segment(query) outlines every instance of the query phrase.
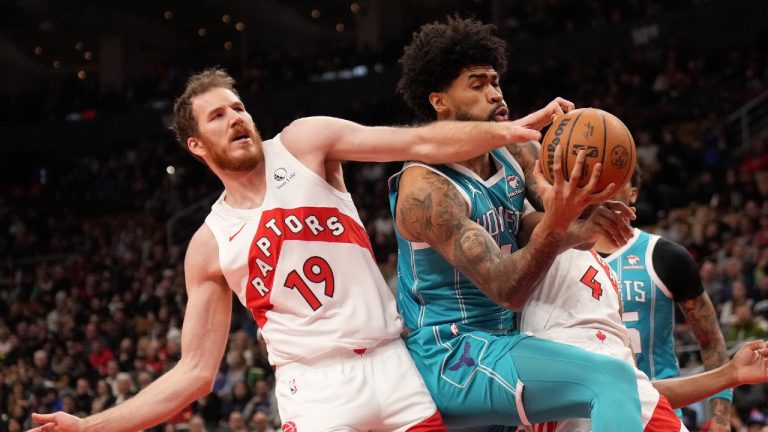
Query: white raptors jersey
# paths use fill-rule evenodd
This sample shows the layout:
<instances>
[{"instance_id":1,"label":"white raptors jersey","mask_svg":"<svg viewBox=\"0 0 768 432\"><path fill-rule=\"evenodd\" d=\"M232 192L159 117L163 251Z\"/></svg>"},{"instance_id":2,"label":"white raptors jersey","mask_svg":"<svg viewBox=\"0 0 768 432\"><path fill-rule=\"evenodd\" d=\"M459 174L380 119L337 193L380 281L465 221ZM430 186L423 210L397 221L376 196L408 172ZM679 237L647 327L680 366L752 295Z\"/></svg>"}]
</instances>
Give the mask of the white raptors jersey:
<instances>
[{"instance_id":1,"label":"white raptors jersey","mask_svg":"<svg viewBox=\"0 0 768 432\"><path fill-rule=\"evenodd\" d=\"M535 336L565 342L570 331L575 338L580 338L587 334L603 342L607 337L629 347L628 334L622 322L620 313L621 305L616 278L608 265L594 250L586 251L569 249L556 257L550 269L546 274L520 314L519 325L521 331L533 333Z\"/></svg>"},{"instance_id":2,"label":"white raptors jersey","mask_svg":"<svg viewBox=\"0 0 768 432\"><path fill-rule=\"evenodd\" d=\"M375 262L369 240L349 194L338 191L294 157L282 144L279 136L263 143L266 181L266 193L261 207L252 209L234 209L224 201L226 190L213 206L206 220L218 243L220 265L227 282L244 306L251 311L266 341L270 363L277 366L293 361L310 359L339 350L370 348L399 337L402 321L397 312L395 301Z\"/></svg>"},{"instance_id":3,"label":"white raptors jersey","mask_svg":"<svg viewBox=\"0 0 768 432\"><path fill-rule=\"evenodd\" d=\"M542 338L579 347L585 350L624 360L635 368L641 407L641 417L645 432L687 431L666 400L662 399L645 373L637 369L626 329L621 320L621 304L617 279L607 263L594 250L586 251L569 249L556 257L551 268L546 274L520 315L520 330ZM592 431L589 419L572 419L535 425L533 431L572 432Z\"/></svg>"}]
</instances>

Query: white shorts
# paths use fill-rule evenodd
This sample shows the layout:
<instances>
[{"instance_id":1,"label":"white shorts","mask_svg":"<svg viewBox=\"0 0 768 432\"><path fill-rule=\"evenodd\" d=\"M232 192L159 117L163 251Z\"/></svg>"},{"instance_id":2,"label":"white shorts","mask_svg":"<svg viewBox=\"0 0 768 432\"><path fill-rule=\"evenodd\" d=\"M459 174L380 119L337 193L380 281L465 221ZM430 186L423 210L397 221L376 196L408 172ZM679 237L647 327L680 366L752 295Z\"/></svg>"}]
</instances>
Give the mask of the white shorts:
<instances>
[{"instance_id":1,"label":"white shorts","mask_svg":"<svg viewBox=\"0 0 768 432\"><path fill-rule=\"evenodd\" d=\"M552 331L536 336L581 348L585 350L624 360L633 366L636 373L641 410L641 417L645 432L689 432L682 423L670 406L668 401L657 391L646 374L637 368L631 348L627 347L621 339L607 332L600 331L593 329L571 328L558 331ZM592 428L590 419L572 419L535 425L532 429L536 432L590 432Z\"/></svg>"},{"instance_id":2,"label":"white shorts","mask_svg":"<svg viewBox=\"0 0 768 432\"><path fill-rule=\"evenodd\" d=\"M280 416L283 422L283 432L363 431L433 431L444 430L441 418L431 397L402 340L398 339L362 353L344 350L309 362L295 362L278 367L276 371L276 394Z\"/></svg>"}]
</instances>

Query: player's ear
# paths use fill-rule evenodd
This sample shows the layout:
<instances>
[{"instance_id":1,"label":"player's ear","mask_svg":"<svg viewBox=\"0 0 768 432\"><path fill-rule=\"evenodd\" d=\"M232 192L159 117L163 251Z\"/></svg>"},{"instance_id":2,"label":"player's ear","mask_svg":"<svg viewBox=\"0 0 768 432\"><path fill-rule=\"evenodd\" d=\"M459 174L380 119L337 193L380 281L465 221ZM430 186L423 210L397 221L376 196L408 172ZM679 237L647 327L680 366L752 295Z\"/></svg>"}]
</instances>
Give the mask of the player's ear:
<instances>
[{"instance_id":1,"label":"player's ear","mask_svg":"<svg viewBox=\"0 0 768 432\"><path fill-rule=\"evenodd\" d=\"M430 103L433 107L437 113L441 113L445 112L448 108L447 101L444 92L433 92L429 94L429 99Z\"/></svg>"},{"instance_id":2,"label":"player's ear","mask_svg":"<svg viewBox=\"0 0 768 432\"><path fill-rule=\"evenodd\" d=\"M639 191L640 190L636 187L630 187L629 194L629 205L634 205L636 202L638 197Z\"/></svg>"},{"instance_id":3,"label":"player's ear","mask_svg":"<svg viewBox=\"0 0 768 432\"><path fill-rule=\"evenodd\" d=\"M201 141L197 138L193 137L189 137L187 141L187 145L190 152L199 157L201 157L205 152L204 148Z\"/></svg>"}]
</instances>

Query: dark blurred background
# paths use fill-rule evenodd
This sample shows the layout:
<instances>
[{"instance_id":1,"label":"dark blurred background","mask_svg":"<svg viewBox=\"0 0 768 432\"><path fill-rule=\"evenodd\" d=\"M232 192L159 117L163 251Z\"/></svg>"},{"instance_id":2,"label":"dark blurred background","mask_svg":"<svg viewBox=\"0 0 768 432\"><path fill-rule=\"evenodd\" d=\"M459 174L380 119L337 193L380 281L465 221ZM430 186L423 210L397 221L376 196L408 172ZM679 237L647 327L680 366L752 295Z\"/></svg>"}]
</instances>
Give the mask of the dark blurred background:
<instances>
[{"instance_id":1,"label":"dark blurred background","mask_svg":"<svg viewBox=\"0 0 768 432\"><path fill-rule=\"evenodd\" d=\"M30 411L63 410L85 416L126 400L179 359L179 332L184 303L183 258L186 243L222 189L214 176L181 149L168 130L172 104L190 73L220 64L237 78L241 95L264 137L269 138L294 119L309 115L334 115L366 124L413 124L415 117L394 92L401 51L419 25L456 13L493 23L511 48L510 67L501 84L514 118L539 108L557 96L615 113L627 124L635 137L643 180L638 223L686 246L700 265L705 288L717 306L729 348L747 338L768 336L768 7L765 0L358 0L82 1L0 0L0 431L27 428ZM253 322L242 307L235 304L232 336L214 392L155 430L262 431L279 430L271 374ZM347 164L345 174L384 274L394 286L395 247L386 196L386 178L399 164ZM734 428L764 427L768 386L756 385L736 390ZM687 371L700 370L699 351L684 322L677 326L680 362ZM691 431L706 421L706 407L691 410Z\"/></svg>"}]
</instances>

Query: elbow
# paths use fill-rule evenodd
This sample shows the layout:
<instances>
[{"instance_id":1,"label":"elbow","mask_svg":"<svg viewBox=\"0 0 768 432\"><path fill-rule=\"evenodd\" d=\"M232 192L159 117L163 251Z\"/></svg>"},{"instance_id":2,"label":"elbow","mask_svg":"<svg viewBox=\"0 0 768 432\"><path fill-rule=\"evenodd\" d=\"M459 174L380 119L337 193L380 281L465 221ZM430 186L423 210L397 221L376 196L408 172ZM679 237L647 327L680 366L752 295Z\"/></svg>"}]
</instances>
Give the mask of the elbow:
<instances>
[{"instance_id":1,"label":"elbow","mask_svg":"<svg viewBox=\"0 0 768 432\"><path fill-rule=\"evenodd\" d=\"M213 389L215 381L216 375L215 370L213 373L209 372L202 372L195 376L195 387L196 393L198 398L206 395L210 393Z\"/></svg>"},{"instance_id":2,"label":"elbow","mask_svg":"<svg viewBox=\"0 0 768 432\"><path fill-rule=\"evenodd\" d=\"M514 312L520 312L522 311L525 304L524 302L514 301L516 300L512 300L510 301L504 302L502 305L503 307Z\"/></svg>"},{"instance_id":3,"label":"elbow","mask_svg":"<svg viewBox=\"0 0 768 432\"><path fill-rule=\"evenodd\" d=\"M520 312L527 302L527 298L522 298L518 293L519 291L516 285L508 285L494 284L484 291L494 293L492 300L503 308L516 312Z\"/></svg>"},{"instance_id":4,"label":"elbow","mask_svg":"<svg viewBox=\"0 0 768 432\"><path fill-rule=\"evenodd\" d=\"M190 390L190 395L197 399L210 393L213 389L217 372L217 367L211 368L204 367L197 365L189 365L183 372L187 378L187 382Z\"/></svg>"}]
</instances>

